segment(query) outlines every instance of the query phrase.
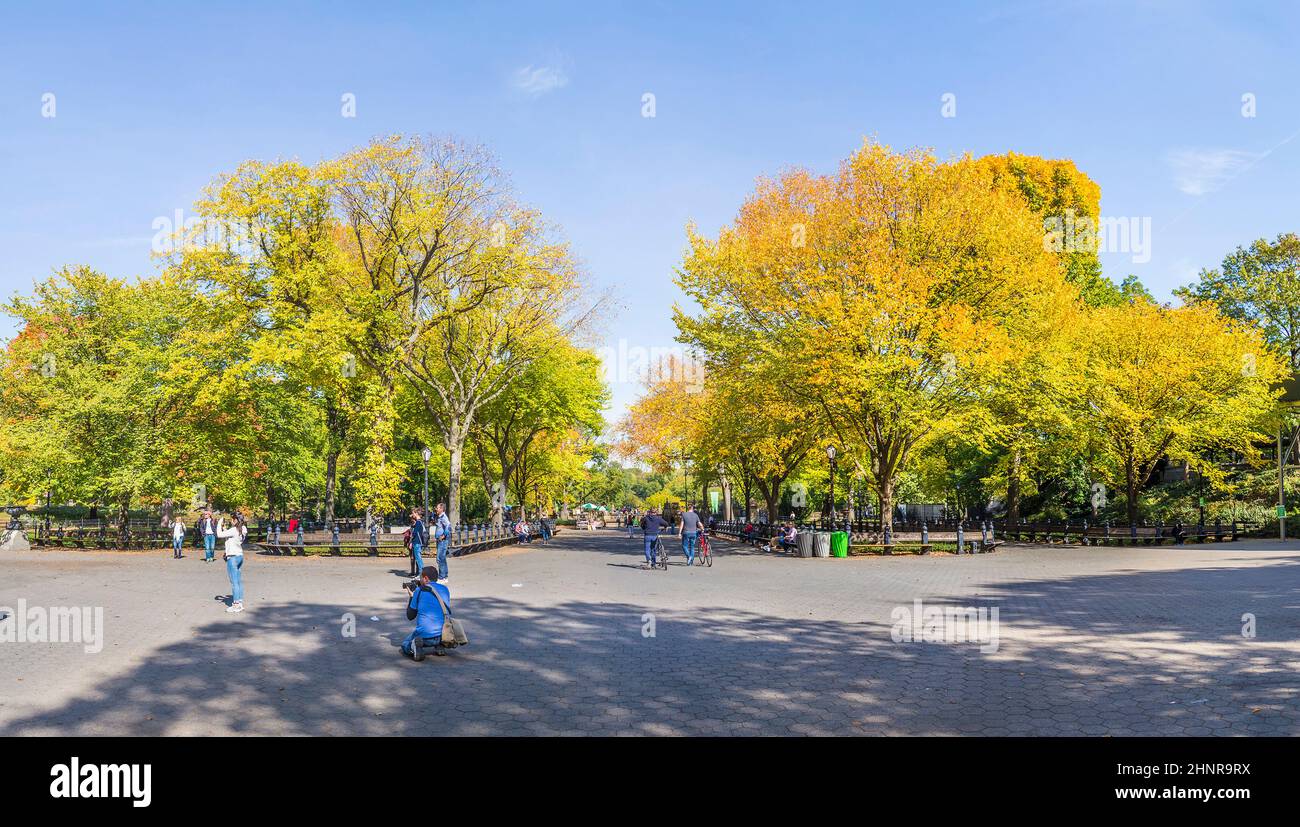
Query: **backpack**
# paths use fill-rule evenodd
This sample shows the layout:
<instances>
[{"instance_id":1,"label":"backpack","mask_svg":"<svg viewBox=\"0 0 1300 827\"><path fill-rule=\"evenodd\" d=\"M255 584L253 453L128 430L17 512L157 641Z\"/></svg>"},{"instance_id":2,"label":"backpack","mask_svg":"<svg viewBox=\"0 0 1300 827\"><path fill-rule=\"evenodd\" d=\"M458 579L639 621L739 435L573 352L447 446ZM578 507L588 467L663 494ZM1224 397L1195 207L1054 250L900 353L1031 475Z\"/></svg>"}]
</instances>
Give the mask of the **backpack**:
<instances>
[{"instance_id":1,"label":"backpack","mask_svg":"<svg viewBox=\"0 0 1300 827\"><path fill-rule=\"evenodd\" d=\"M447 603L441 598L436 589L430 588L440 604L444 614L444 620L441 638L441 642L444 648L452 648L469 644L469 640L460 621L454 618Z\"/></svg>"}]
</instances>

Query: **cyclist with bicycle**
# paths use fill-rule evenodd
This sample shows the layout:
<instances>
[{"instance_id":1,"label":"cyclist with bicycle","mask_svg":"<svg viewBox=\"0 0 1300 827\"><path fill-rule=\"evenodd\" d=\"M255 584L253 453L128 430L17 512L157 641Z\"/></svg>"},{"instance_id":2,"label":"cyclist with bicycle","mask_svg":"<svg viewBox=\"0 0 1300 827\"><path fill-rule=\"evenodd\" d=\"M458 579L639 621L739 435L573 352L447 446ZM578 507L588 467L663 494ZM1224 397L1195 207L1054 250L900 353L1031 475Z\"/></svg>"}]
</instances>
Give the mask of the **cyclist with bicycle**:
<instances>
[{"instance_id":1,"label":"cyclist with bicycle","mask_svg":"<svg viewBox=\"0 0 1300 827\"><path fill-rule=\"evenodd\" d=\"M651 508L639 523L644 536L644 552L646 561L643 567L647 569L653 568L655 561L655 548L659 532L669 527L668 523L659 516L656 510Z\"/></svg>"},{"instance_id":2,"label":"cyclist with bicycle","mask_svg":"<svg viewBox=\"0 0 1300 827\"><path fill-rule=\"evenodd\" d=\"M690 566L694 564L697 537L701 527L701 521L692 504L687 504L687 510L681 515L681 527L682 547L687 559L687 565Z\"/></svg>"}]
</instances>

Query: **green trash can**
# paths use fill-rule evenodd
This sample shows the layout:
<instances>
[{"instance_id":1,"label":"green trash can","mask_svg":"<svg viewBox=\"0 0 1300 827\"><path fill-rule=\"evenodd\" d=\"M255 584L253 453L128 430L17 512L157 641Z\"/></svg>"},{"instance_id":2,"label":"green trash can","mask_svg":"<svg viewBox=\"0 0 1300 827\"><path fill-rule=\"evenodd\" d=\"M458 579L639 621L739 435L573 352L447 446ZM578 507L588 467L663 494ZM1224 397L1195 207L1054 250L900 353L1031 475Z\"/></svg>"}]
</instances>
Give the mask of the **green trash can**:
<instances>
[{"instance_id":1,"label":"green trash can","mask_svg":"<svg viewBox=\"0 0 1300 827\"><path fill-rule=\"evenodd\" d=\"M831 556L841 558L846 558L848 554L849 537L847 532L841 531L836 531L831 533Z\"/></svg>"}]
</instances>

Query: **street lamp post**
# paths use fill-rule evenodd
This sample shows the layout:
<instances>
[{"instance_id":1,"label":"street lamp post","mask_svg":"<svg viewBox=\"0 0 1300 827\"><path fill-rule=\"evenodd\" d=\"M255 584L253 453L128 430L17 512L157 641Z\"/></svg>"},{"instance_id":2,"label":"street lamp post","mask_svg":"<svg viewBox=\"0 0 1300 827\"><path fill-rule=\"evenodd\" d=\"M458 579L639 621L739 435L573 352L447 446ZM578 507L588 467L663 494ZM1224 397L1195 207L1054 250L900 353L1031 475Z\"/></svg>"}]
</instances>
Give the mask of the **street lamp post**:
<instances>
[{"instance_id":1,"label":"street lamp post","mask_svg":"<svg viewBox=\"0 0 1300 827\"><path fill-rule=\"evenodd\" d=\"M834 485L837 468L835 447L833 445L826 448L826 454L829 463L830 477L830 522L833 528L835 516L835 500Z\"/></svg>"},{"instance_id":2,"label":"street lamp post","mask_svg":"<svg viewBox=\"0 0 1300 827\"><path fill-rule=\"evenodd\" d=\"M723 513L723 520L730 520L731 516L729 507L730 503L725 476L725 468L723 464L719 462L716 467L716 471L721 492Z\"/></svg>"},{"instance_id":3,"label":"street lamp post","mask_svg":"<svg viewBox=\"0 0 1300 827\"><path fill-rule=\"evenodd\" d=\"M431 458L431 451L428 446L424 446L421 453L424 465L423 504L422 516L428 520L429 499L428 476L428 465Z\"/></svg>"},{"instance_id":4,"label":"street lamp post","mask_svg":"<svg viewBox=\"0 0 1300 827\"><path fill-rule=\"evenodd\" d=\"M687 476L687 453L685 449L683 449L682 457L683 459L683 480L684 490L682 506L684 510L690 498L690 493L689 484Z\"/></svg>"}]
</instances>

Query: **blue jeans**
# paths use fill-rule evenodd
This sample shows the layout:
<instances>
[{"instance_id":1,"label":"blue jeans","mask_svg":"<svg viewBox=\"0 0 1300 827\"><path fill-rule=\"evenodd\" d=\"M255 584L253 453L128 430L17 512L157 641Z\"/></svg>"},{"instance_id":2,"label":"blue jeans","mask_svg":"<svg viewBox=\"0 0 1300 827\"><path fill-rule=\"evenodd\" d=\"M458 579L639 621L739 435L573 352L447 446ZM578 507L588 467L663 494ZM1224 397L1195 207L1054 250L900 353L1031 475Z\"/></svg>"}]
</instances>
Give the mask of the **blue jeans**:
<instances>
[{"instance_id":1,"label":"blue jeans","mask_svg":"<svg viewBox=\"0 0 1300 827\"><path fill-rule=\"evenodd\" d=\"M243 555L233 555L226 558L227 569L232 588L232 603L242 603L243 597L242 573Z\"/></svg>"},{"instance_id":2,"label":"blue jeans","mask_svg":"<svg viewBox=\"0 0 1300 827\"><path fill-rule=\"evenodd\" d=\"M447 555L449 548L449 539L442 539L437 541L437 562L440 579L444 579L448 577L447 560Z\"/></svg>"},{"instance_id":3,"label":"blue jeans","mask_svg":"<svg viewBox=\"0 0 1300 827\"><path fill-rule=\"evenodd\" d=\"M183 538L173 538L174 555L178 557L181 556L183 544Z\"/></svg>"},{"instance_id":4,"label":"blue jeans","mask_svg":"<svg viewBox=\"0 0 1300 827\"><path fill-rule=\"evenodd\" d=\"M417 576L421 573L424 567L424 562L422 556L422 544L418 542L414 542L412 546L412 552L415 560Z\"/></svg>"},{"instance_id":5,"label":"blue jeans","mask_svg":"<svg viewBox=\"0 0 1300 827\"><path fill-rule=\"evenodd\" d=\"M205 560L214 560L215 534L204 534L204 541L205 552L204 556Z\"/></svg>"},{"instance_id":6,"label":"blue jeans","mask_svg":"<svg viewBox=\"0 0 1300 827\"><path fill-rule=\"evenodd\" d=\"M405 654L413 654L413 643L416 638L421 636L418 635L416 630L413 630L404 640L400 647ZM428 635L422 637L424 641L440 642L440 634Z\"/></svg>"},{"instance_id":7,"label":"blue jeans","mask_svg":"<svg viewBox=\"0 0 1300 827\"><path fill-rule=\"evenodd\" d=\"M683 550L687 558L688 565L692 565L694 559L697 536L697 532L684 532L682 536L682 542Z\"/></svg>"},{"instance_id":8,"label":"blue jeans","mask_svg":"<svg viewBox=\"0 0 1300 827\"><path fill-rule=\"evenodd\" d=\"M658 539L657 535L647 535L644 535L644 551L646 562L652 564L655 562L654 555L654 542Z\"/></svg>"}]
</instances>

